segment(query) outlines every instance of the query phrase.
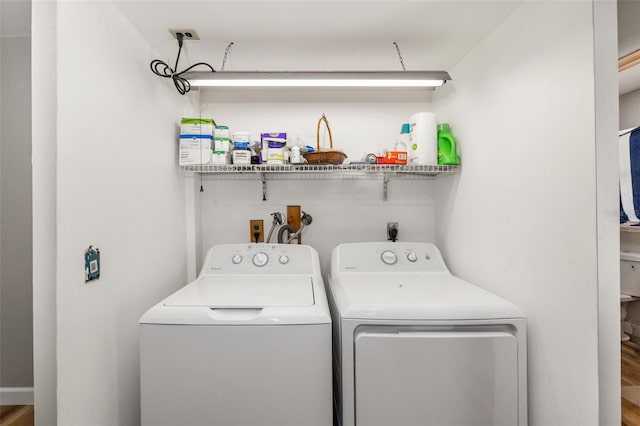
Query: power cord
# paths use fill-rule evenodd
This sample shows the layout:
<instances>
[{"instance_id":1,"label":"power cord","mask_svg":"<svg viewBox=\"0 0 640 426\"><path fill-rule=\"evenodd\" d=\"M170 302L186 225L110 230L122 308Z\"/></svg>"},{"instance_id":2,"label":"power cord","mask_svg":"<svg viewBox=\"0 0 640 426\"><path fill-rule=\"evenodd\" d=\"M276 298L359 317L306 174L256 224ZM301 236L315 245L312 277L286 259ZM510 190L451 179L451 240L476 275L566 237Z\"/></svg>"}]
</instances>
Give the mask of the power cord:
<instances>
[{"instance_id":1,"label":"power cord","mask_svg":"<svg viewBox=\"0 0 640 426\"><path fill-rule=\"evenodd\" d=\"M393 242L397 242L398 230L396 226L393 226L389 228L388 232L389 236L388 234L389 239Z\"/></svg>"},{"instance_id":2,"label":"power cord","mask_svg":"<svg viewBox=\"0 0 640 426\"><path fill-rule=\"evenodd\" d=\"M253 236L256 244L260 243L259 242L260 232L260 227L257 225L255 225L254 228Z\"/></svg>"},{"instance_id":3,"label":"power cord","mask_svg":"<svg viewBox=\"0 0 640 426\"><path fill-rule=\"evenodd\" d=\"M182 95L190 91L191 87L189 81L181 75L200 65L208 67L210 71L215 72L215 69L209 64L204 62L200 62L193 65L180 72L177 72L178 64L183 44L184 34L177 32L176 37L178 41L179 48L174 68L172 68L162 60L156 59L150 62L150 67L153 73L164 78L170 78L172 79L177 90Z\"/></svg>"}]
</instances>

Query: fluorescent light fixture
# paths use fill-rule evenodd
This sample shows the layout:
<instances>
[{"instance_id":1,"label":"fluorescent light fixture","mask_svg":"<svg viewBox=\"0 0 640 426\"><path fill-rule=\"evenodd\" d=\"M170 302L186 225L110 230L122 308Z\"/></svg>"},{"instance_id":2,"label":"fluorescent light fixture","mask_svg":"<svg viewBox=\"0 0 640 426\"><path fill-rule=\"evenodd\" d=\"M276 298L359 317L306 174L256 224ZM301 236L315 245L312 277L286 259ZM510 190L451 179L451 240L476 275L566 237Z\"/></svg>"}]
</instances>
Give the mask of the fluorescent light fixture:
<instances>
[{"instance_id":1,"label":"fluorescent light fixture","mask_svg":"<svg viewBox=\"0 0 640 426\"><path fill-rule=\"evenodd\" d=\"M193 87L333 87L348 87L409 88L435 89L451 79L448 73L443 71L351 71L329 72L311 72L307 71L291 72L273 71L275 72L227 71L214 72L204 71L193 71L182 75Z\"/></svg>"}]
</instances>

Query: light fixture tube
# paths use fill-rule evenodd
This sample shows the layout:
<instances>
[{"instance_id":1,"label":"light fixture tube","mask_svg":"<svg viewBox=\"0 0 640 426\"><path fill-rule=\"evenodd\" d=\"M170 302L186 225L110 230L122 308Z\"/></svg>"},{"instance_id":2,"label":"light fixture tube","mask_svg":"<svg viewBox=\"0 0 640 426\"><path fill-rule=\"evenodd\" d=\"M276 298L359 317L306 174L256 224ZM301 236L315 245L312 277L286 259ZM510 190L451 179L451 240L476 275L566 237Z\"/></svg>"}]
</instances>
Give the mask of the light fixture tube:
<instances>
[{"instance_id":1,"label":"light fixture tube","mask_svg":"<svg viewBox=\"0 0 640 426\"><path fill-rule=\"evenodd\" d=\"M284 72L280 71L270 72L231 71L213 72L194 71L183 75L193 87L354 87L405 88L418 88L433 89L442 85L450 78L449 74L443 71L353 71L331 72Z\"/></svg>"}]
</instances>

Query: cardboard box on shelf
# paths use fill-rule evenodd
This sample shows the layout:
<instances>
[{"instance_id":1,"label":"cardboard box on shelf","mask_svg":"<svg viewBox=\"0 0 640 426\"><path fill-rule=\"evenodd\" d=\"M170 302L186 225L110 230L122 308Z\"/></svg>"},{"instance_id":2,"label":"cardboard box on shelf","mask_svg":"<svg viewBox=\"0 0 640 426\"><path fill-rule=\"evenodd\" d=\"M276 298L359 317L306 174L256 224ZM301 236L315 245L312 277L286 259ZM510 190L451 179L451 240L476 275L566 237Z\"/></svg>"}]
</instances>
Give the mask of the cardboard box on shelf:
<instances>
[{"instance_id":1,"label":"cardboard box on shelf","mask_svg":"<svg viewBox=\"0 0 640 426\"><path fill-rule=\"evenodd\" d=\"M214 133L214 129L215 123L213 119L203 118L193 118L183 117L181 120L181 135L208 135L213 137Z\"/></svg>"},{"instance_id":2,"label":"cardboard box on shelf","mask_svg":"<svg viewBox=\"0 0 640 426\"><path fill-rule=\"evenodd\" d=\"M407 164L407 151L386 151L384 158L384 164Z\"/></svg>"},{"instance_id":3,"label":"cardboard box on shelf","mask_svg":"<svg viewBox=\"0 0 640 426\"><path fill-rule=\"evenodd\" d=\"M179 165L196 165L207 164L210 162L211 154L211 150L213 138L209 135L181 135L179 142Z\"/></svg>"},{"instance_id":4,"label":"cardboard box on shelf","mask_svg":"<svg viewBox=\"0 0 640 426\"><path fill-rule=\"evenodd\" d=\"M272 143L272 145L279 145L273 148L278 148L283 146L286 144L287 132L275 132L273 133L260 133L260 145L261 149L262 163L267 162L268 159L269 143Z\"/></svg>"}]
</instances>

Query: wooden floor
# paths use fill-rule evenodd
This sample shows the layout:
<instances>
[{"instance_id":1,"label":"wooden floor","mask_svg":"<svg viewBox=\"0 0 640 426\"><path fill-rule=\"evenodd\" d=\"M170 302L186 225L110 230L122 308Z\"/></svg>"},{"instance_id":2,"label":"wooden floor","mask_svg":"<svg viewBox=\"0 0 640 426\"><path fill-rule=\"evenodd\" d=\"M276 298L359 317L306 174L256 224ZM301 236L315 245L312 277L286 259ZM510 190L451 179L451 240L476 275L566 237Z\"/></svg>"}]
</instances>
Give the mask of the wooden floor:
<instances>
[{"instance_id":1,"label":"wooden floor","mask_svg":"<svg viewBox=\"0 0 640 426\"><path fill-rule=\"evenodd\" d=\"M28 405L26 406L0 406L0 426L34 426L34 410L33 405Z\"/></svg>"},{"instance_id":2,"label":"wooden floor","mask_svg":"<svg viewBox=\"0 0 640 426\"><path fill-rule=\"evenodd\" d=\"M640 355L637 350L635 345L629 342L625 342L621 344L621 382L622 386L640 386ZM636 426L640 425L640 407L635 405L622 398L622 426Z\"/></svg>"}]
</instances>

